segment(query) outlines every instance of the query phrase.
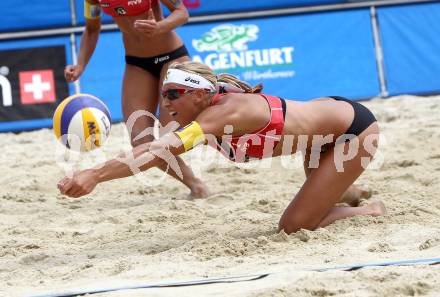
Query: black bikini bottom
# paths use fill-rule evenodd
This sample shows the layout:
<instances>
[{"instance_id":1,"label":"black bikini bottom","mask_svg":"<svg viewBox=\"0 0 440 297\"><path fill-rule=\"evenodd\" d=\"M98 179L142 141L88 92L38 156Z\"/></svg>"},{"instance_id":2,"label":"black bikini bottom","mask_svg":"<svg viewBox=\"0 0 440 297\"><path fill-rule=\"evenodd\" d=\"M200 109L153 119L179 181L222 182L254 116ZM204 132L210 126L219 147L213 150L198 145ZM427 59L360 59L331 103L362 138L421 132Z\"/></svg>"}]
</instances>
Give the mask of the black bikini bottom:
<instances>
[{"instance_id":1,"label":"black bikini bottom","mask_svg":"<svg viewBox=\"0 0 440 297\"><path fill-rule=\"evenodd\" d=\"M160 74L162 69L165 64L171 61L184 56L189 56L188 52L185 46L184 45L171 52L151 57L147 57L125 56L126 63L132 65L137 66L141 68L150 73L157 78L160 78Z\"/></svg>"},{"instance_id":2,"label":"black bikini bottom","mask_svg":"<svg viewBox=\"0 0 440 297\"><path fill-rule=\"evenodd\" d=\"M354 117L353 121L351 125L345 133L347 135L353 135L358 136L373 123L377 121L375 117L371 111L366 107L358 102L352 101L346 98L338 96L330 96L328 97L340 101L344 101L352 105L354 112Z\"/></svg>"},{"instance_id":3,"label":"black bikini bottom","mask_svg":"<svg viewBox=\"0 0 440 297\"><path fill-rule=\"evenodd\" d=\"M280 97L278 97L280 100L282 105L283 119L285 120L286 113L287 107L286 108L286 103L285 99L284 99Z\"/></svg>"}]
</instances>

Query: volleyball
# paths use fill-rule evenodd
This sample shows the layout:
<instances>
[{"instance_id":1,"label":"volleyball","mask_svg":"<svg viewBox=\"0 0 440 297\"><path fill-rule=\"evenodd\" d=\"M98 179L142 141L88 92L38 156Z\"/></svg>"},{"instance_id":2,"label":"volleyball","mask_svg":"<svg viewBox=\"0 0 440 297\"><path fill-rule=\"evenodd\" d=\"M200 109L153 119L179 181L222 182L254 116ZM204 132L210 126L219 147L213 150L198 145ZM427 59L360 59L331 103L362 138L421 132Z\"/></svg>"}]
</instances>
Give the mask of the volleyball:
<instances>
[{"instance_id":1,"label":"volleyball","mask_svg":"<svg viewBox=\"0 0 440 297\"><path fill-rule=\"evenodd\" d=\"M101 100L94 96L87 94L75 94L63 100L56 109L53 118L53 128L56 138L65 146L69 149L83 152L90 151L103 145L109 135L111 127L111 119L109 111L105 104Z\"/></svg>"}]
</instances>

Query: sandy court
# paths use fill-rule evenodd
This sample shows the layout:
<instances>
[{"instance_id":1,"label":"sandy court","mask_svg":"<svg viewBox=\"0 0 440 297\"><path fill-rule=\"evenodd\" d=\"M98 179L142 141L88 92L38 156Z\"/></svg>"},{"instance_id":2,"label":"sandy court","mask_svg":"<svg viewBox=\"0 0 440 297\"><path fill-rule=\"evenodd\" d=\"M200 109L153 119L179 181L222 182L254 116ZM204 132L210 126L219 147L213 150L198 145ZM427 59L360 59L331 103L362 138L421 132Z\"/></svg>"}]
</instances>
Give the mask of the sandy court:
<instances>
[{"instance_id":1,"label":"sandy court","mask_svg":"<svg viewBox=\"0 0 440 297\"><path fill-rule=\"evenodd\" d=\"M339 221L327 227L312 232L303 230L289 236L276 233L277 223L282 212L305 179L302 167L286 169L280 158L274 159L271 166L253 165L266 168L240 168L224 160L219 168L208 164L213 160L200 160L195 154L183 157L201 166L200 174L214 193L209 199L187 201L188 190L170 178L162 178L159 171L150 171L139 179L134 177L100 184L91 195L78 199L65 198L57 192L56 183L64 174L58 163L64 158L56 148L52 131L47 129L19 134L1 134L0 195L0 296L26 296L39 293L134 284L274 272L269 278L251 282L168 289L151 289L100 294L95 296L436 296L440 295L440 265L401 267L370 268L351 272L334 271L324 272L307 272L303 269L392 260L440 257L440 97L402 96L385 100L377 99L365 103L374 112L380 123L383 138L376 165L383 163L378 169L367 170L357 182L373 189L373 199L383 199L389 214L384 217L356 217ZM80 165L84 168L129 147L123 125L113 125L111 137L100 153L81 156ZM160 186L149 186L159 179Z\"/></svg>"}]
</instances>

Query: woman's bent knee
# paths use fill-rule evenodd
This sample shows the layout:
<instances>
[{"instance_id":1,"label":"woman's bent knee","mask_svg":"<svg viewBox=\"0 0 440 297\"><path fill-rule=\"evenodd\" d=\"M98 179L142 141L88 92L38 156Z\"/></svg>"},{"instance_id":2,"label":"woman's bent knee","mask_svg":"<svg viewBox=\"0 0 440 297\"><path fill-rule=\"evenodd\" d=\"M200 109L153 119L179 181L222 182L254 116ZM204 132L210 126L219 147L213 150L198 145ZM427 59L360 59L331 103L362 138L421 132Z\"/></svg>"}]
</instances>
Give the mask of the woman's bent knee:
<instances>
[{"instance_id":1,"label":"woman's bent knee","mask_svg":"<svg viewBox=\"0 0 440 297\"><path fill-rule=\"evenodd\" d=\"M287 219L282 217L279 222L278 227L278 231L282 230L287 234L295 233L301 229L313 230L317 227L319 223L317 224L310 223L300 219L287 218Z\"/></svg>"}]
</instances>

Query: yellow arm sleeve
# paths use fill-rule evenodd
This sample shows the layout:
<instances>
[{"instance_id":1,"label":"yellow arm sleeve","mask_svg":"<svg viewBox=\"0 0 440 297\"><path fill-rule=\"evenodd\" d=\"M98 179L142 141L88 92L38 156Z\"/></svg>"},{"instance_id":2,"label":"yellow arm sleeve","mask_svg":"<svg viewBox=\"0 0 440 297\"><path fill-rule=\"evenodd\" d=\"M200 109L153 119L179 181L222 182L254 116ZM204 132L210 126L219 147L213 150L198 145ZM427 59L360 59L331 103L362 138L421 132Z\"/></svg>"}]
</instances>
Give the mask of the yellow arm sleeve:
<instances>
[{"instance_id":1,"label":"yellow arm sleeve","mask_svg":"<svg viewBox=\"0 0 440 297\"><path fill-rule=\"evenodd\" d=\"M87 1L88 0L84 0L84 15L86 19L96 19L101 17L101 9L99 5L100 4L92 4Z\"/></svg>"},{"instance_id":2,"label":"yellow arm sleeve","mask_svg":"<svg viewBox=\"0 0 440 297\"><path fill-rule=\"evenodd\" d=\"M194 147L201 143L205 143L206 139L206 138L202 129L200 125L195 121L193 121L188 125L180 130L180 131L174 133L181 139L181 140L183 144L185 151L189 151L190 150Z\"/></svg>"}]
</instances>

